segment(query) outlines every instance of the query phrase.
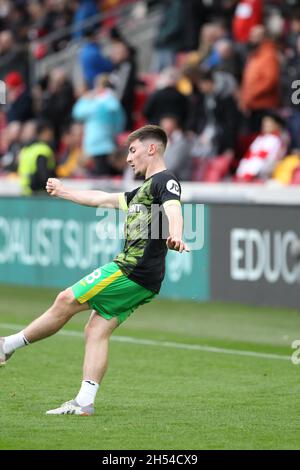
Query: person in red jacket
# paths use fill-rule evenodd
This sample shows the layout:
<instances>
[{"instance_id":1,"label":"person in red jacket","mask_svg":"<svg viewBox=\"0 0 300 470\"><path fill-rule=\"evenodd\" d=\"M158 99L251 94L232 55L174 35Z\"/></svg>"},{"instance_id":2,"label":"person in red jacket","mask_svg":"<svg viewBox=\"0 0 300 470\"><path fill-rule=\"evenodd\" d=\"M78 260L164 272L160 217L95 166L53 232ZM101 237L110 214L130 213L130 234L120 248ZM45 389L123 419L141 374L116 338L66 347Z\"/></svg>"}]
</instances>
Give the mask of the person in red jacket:
<instances>
[{"instance_id":1,"label":"person in red jacket","mask_svg":"<svg viewBox=\"0 0 300 470\"><path fill-rule=\"evenodd\" d=\"M238 42L243 43L247 43L249 39L251 30L256 25L262 24L263 20L263 0L241 0L238 4L235 13L232 25L234 39Z\"/></svg>"}]
</instances>

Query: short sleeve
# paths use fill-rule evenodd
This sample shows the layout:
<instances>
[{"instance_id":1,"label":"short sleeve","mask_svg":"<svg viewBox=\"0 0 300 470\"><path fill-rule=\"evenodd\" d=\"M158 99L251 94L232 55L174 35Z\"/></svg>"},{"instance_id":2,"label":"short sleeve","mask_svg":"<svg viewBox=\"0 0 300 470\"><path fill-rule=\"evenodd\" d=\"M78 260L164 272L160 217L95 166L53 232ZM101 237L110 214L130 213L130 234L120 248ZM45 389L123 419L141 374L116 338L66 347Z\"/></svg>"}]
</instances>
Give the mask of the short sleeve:
<instances>
[{"instance_id":1,"label":"short sleeve","mask_svg":"<svg viewBox=\"0 0 300 470\"><path fill-rule=\"evenodd\" d=\"M157 175L154 181L153 190L154 195L158 201L158 203L165 206L173 204L180 204L181 196L181 187L179 182L173 174L169 172L163 172Z\"/></svg>"},{"instance_id":2,"label":"short sleeve","mask_svg":"<svg viewBox=\"0 0 300 470\"><path fill-rule=\"evenodd\" d=\"M136 189L130 192L121 193L119 197L119 204L121 210L126 211L128 210L128 206L133 198L136 194L140 188L136 188Z\"/></svg>"}]
</instances>

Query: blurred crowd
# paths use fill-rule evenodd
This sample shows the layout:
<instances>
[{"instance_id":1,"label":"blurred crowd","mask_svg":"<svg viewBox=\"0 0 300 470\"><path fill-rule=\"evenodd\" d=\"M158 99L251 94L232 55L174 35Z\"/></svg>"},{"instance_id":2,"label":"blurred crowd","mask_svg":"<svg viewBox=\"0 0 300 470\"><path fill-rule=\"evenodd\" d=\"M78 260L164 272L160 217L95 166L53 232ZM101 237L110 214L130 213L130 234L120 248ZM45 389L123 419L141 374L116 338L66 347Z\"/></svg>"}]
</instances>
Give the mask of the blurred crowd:
<instances>
[{"instance_id":1,"label":"blurred crowd","mask_svg":"<svg viewBox=\"0 0 300 470\"><path fill-rule=\"evenodd\" d=\"M247 182L277 181L284 184L300 184L300 1L226 0L174 0L129 2L120 0L20 0L14 1L0 0L0 77L6 84L6 103L0 107L0 172L10 177L19 176L25 195L42 189L48 176L84 178L89 177L134 178L126 164L126 136L133 130L147 123L162 125L169 137L166 158L167 167L182 181L216 182L222 181ZM146 74L138 70L137 51L122 34L115 20L100 20L103 13L128 3L141 6L140 12L145 15L154 6L161 5L161 18L153 46L152 61ZM76 87L74 80L63 67L53 68L49 74L37 80L31 77L29 54L39 60L62 49L73 39L82 41L77 59L82 71L84 86ZM38 39L67 26L65 34L41 47ZM82 27L82 21L96 16L100 18L96 24ZM100 42L104 31L109 46L105 55Z\"/></svg>"}]
</instances>

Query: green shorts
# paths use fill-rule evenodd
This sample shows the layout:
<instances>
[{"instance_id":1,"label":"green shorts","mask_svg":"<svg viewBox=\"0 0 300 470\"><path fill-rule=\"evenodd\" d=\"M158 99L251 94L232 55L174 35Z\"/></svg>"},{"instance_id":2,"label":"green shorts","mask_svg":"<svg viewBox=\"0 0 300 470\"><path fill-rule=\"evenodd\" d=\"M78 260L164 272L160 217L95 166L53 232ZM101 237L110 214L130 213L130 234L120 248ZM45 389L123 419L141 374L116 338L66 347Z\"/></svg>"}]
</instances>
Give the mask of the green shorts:
<instances>
[{"instance_id":1,"label":"green shorts","mask_svg":"<svg viewBox=\"0 0 300 470\"><path fill-rule=\"evenodd\" d=\"M126 320L137 307L152 300L156 294L131 280L123 274L119 267L115 262L111 262L95 270L90 274L86 276L72 286L71 288L77 301L82 304L86 302L103 317L108 320L116 317L119 325Z\"/></svg>"}]
</instances>

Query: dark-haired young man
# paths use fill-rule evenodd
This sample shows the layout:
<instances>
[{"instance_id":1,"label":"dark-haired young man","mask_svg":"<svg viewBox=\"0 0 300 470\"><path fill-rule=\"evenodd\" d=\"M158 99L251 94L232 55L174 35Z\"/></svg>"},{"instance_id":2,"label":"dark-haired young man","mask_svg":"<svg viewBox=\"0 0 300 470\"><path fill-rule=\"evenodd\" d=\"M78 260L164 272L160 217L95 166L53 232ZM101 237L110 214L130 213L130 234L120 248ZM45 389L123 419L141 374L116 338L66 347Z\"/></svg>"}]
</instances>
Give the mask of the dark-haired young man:
<instances>
[{"instance_id":1,"label":"dark-haired young man","mask_svg":"<svg viewBox=\"0 0 300 470\"><path fill-rule=\"evenodd\" d=\"M158 294L165 272L165 258L168 248L181 252L190 250L182 240L183 222L180 203L181 187L175 176L166 169L164 161L164 153L167 143L167 137L163 129L157 126L148 125L130 134L128 141L129 147L127 161L137 175L145 176L145 182L132 192L110 194L100 191L78 191L66 189L58 179L49 179L46 188L49 194L80 204L93 207L120 208L127 212L125 227L125 244L123 250L113 261L99 268L59 294L54 303L47 311L19 333L0 339L0 363L6 361L16 349L47 337L57 332L75 314L81 311L92 309L92 313L85 330L86 342L82 386L75 399L65 403L58 408L47 412L47 414L62 414L91 415L94 411L94 402L98 388L107 368L108 344L111 333L120 324L139 306L150 301Z\"/></svg>"}]
</instances>

